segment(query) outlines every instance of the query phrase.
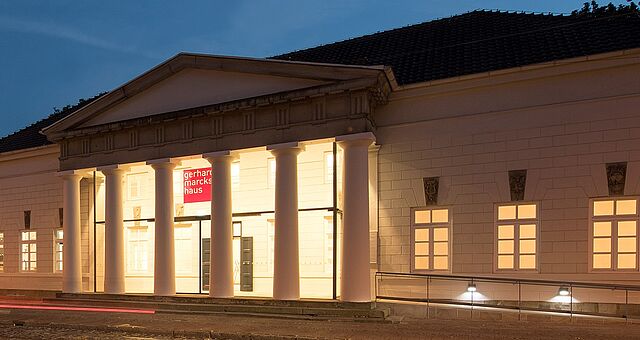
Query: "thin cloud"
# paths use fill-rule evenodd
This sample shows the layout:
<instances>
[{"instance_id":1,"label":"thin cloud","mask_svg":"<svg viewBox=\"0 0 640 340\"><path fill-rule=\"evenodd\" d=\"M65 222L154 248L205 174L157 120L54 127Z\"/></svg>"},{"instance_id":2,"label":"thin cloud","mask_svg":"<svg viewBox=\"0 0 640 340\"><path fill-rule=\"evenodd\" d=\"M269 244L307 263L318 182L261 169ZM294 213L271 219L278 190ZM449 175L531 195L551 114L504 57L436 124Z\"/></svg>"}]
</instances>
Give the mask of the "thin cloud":
<instances>
[{"instance_id":1,"label":"thin cloud","mask_svg":"<svg viewBox=\"0 0 640 340\"><path fill-rule=\"evenodd\" d=\"M134 48L117 44L109 41L92 36L71 27L67 27L57 24L18 19L8 17L0 15L0 29L18 32L36 34L65 40L97 48L113 51L140 55L151 58L157 58L157 56L142 52Z\"/></svg>"}]
</instances>

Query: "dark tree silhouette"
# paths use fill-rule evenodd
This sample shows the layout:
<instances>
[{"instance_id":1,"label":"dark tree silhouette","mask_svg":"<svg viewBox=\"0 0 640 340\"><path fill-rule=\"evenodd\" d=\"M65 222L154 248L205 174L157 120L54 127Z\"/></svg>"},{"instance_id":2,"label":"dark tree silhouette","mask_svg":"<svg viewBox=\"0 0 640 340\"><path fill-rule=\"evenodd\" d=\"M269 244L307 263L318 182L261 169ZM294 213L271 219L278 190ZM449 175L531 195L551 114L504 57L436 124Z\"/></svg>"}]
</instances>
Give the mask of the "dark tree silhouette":
<instances>
[{"instance_id":1,"label":"dark tree silhouette","mask_svg":"<svg viewBox=\"0 0 640 340\"><path fill-rule=\"evenodd\" d=\"M594 17L592 18L624 14L640 14L639 6L635 2L631 0L627 0L627 4L621 4L616 6L610 2L606 6L601 6L595 1L585 2L581 9L572 11L571 15L577 17Z\"/></svg>"}]
</instances>

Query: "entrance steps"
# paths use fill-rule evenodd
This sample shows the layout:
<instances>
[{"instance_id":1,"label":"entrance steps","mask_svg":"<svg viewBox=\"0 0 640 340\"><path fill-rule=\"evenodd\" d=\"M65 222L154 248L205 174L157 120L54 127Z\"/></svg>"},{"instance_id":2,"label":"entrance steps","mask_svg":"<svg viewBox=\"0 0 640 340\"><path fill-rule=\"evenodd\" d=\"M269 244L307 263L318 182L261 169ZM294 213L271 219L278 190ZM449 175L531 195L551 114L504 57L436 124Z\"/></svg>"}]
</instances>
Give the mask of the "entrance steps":
<instances>
[{"instance_id":1,"label":"entrance steps","mask_svg":"<svg viewBox=\"0 0 640 340\"><path fill-rule=\"evenodd\" d=\"M101 307L108 308L149 309L157 312L178 313L219 314L230 314L325 320L330 319L349 319L359 321L385 321L389 314L389 308L376 308L375 302L360 303L346 302L331 300L314 300L308 299L289 301L255 298L214 298L198 295L157 296L140 294L126 294L122 295L112 294L88 293L77 294L67 293L58 293L55 298L46 298L42 300L47 304L80 307Z\"/></svg>"}]
</instances>

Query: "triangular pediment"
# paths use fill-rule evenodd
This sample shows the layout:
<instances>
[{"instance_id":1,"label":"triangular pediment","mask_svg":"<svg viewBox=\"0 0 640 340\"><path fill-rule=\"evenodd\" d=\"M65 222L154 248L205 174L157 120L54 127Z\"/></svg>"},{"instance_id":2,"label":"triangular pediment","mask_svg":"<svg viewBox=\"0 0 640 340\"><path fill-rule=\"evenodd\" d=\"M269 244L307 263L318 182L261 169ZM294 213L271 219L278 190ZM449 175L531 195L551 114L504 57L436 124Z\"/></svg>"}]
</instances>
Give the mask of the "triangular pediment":
<instances>
[{"instance_id":1,"label":"triangular pediment","mask_svg":"<svg viewBox=\"0 0 640 340\"><path fill-rule=\"evenodd\" d=\"M308 89L329 88L334 84L356 81L360 79L377 79L382 73L394 83L390 69L380 66L358 66L293 62L276 60L190 54L181 53L159 65L41 131L51 140L60 139L76 130L151 116L219 104L272 95L278 96L289 92Z\"/></svg>"},{"instance_id":2,"label":"triangular pediment","mask_svg":"<svg viewBox=\"0 0 640 340\"><path fill-rule=\"evenodd\" d=\"M121 121L191 108L282 92L326 84L327 81L320 80L247 73L199 69L185 69L163 80L132 97L121 102L80 125L81 128Z\"/></svg>"}]
</instances>

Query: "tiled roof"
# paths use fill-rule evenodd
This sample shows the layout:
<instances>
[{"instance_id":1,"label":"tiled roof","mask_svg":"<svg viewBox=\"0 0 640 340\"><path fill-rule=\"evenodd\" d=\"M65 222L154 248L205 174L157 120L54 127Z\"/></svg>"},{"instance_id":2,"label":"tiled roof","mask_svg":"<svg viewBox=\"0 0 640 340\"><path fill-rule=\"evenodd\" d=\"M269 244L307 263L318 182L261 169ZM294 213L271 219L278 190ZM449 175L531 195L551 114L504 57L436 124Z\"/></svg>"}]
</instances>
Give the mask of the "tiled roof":
<instances>
[{"instance_id":1,"label":"tiled roof","mask_svg":"<svg viewBox=\"0 0 640 340\"><path fill-rule=\"evenodd\" d=\"M637 14L619 15L599 18L492 11L478 11L373 34L276 56L271 58L283 60L360 65L390 65L400 85L415 83L539 63L543 62L640 47L640 18Z\"/></svg>"},{"instance_id":2,"label":"tiled roof","mask_svg":"<svg viewBox=\"0 0 640 340\"><path fill-rule=\"evenodd\" d=\"M11 134L0 139L0 153L43 146L51 144L43 134L39 133L42 129L67 116L74 112L78 109L90 103L102 95L102 93L92 98L86 100L82 99L75 105L66 107L60 111L52 114L47 117Z\"/></svg>"},{"instance_id":3,"label":"tiled roof","mask_svg":"<svg viewBox=\"0 0 640 340\"><path fill-rule=\"evenodd\" d=\"M640 47L640 17L636 14L619 15L597 18L590 16L568 16L479 10L464 14L373 34L272 57L271 59L356 65L380 65L391 66L398 82L402 85L533 64L549 61ZM0 139L0 153L51 144L39 131L43 128L68 115L97 98L96 96L48 117L10 135Z\"/></svg>"}]
</instances>

